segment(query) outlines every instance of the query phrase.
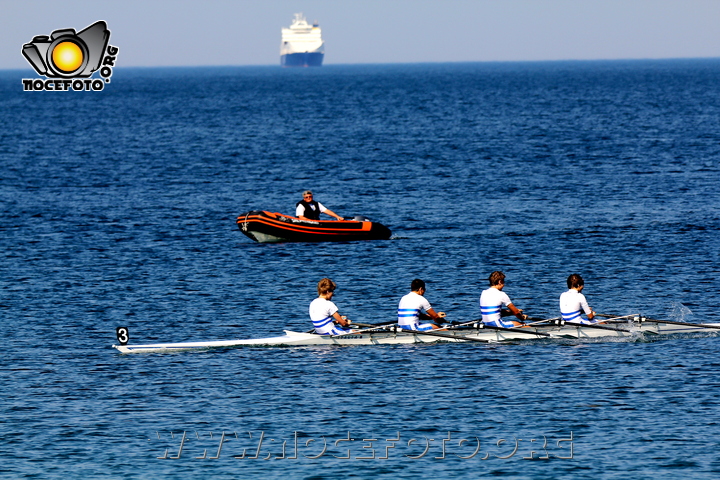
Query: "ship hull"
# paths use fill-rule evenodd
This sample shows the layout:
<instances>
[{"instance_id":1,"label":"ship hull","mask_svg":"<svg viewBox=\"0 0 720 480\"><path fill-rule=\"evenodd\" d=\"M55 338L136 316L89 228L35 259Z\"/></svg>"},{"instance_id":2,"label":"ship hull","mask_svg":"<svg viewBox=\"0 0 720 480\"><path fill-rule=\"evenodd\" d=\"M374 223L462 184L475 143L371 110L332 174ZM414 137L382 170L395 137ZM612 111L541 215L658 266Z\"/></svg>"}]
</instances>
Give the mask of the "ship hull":
<instances>
[{"instance_id":1,"label":"ship hull","mask_svg":"<svg viewBox=\"0 0 720 480\"><path fill-rule=\"evenodd\" d=\"M307 52L303 53L294 53L281 55L281 65L284 67L317 67L321 66L324 58L324 54L320 52Z\"/></svg>"}]
</instances>

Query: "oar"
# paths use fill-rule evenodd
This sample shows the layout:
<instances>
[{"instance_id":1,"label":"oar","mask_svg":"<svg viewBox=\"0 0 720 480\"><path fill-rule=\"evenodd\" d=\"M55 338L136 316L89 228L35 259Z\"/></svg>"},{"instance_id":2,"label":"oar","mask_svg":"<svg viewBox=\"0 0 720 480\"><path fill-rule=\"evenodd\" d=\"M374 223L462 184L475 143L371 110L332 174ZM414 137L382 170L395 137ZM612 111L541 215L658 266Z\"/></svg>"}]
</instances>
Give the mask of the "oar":
<instances>
[{"instance_id":1,"label":"oar","mask_svg":"<svg viewBox=\"0 0 720 480\"><path fill-rule=\"evenodd\" d=\"M330 335L333 337L341 337L346 335L350 335L375 331L386 331L389 325L379 325L381 326L376 326L368 328L365 328L357 330L351 330L345 333L337 335ZM358 323L353 325L359 325Z\"/></svg>"},{"instance_id":2,"label":"oar","mask_svg":"<svg viewBox=\"0 0 720 480\"><path fill-rule=\"evenodd\" d=\"M454 339L466 341L471 341L483 343L488 343L488 340L484 340L472 338L467 338L463 336L436 333L429 331L406 330L399 328L394 333L404 333L411 334L426 335L449 339ZM354 324L362 327L366 326L371 327L370 329L391 325L397 322L385 322L378 324L370 324L356 323Z\"/></svg>"},{"instance_id":3,"label":"oar","mask_svg":"<svg viewBox=\"0 0 720 480\"><path fill-rule=\"evenodd\" d=\"M385 322L374 324L368 324L364 323L352 322L351 325L356 325L360 327L367 328L381 327L382 326L392 325L396 323L396 321L388 321L390 322Z\"/></svg>"},{"instance_id":4,"label":"oar","mask_svg":"<svg viewBox=\"0 0 720 480\"><path fill-rule=\"evenodd\" d=\"M513 332L530 335L539 336L545 337L558 338L558 335L547 333L542 332L534 331L523 330L522 327L514 327L508 328L485 325L483 328L486 329L501 331L508 331Z\"/></svg>"},{"instance_id":5,"label":"oar","mask_svg":"<svg viewBox=\"0 0 720 480\"><path fill-rule=\"evenodd\" d=\"M664 323L676 325L689 326L705 328L710 329L720 329L720 326L716 325L701 324L682 322L663 320L658 320L647 318L643 320L647 321L659 323Z\"/></svg>"},{"instance_id":6,"label":"oar","mask_svg":"<svg viewBox=\"0 0 720 480\"><path fill-rule=\"evenodd\" d=\"M451 327L447 327L448 331L462 326L469 325L476 323L482 324L479 328L484 329L500 331L507 331L525 334L530 335L547 337L558 338L558 336L554 334L535 331L529 331L523 330L523 328L532 325L539 323L545 322L550 320L543 319L533 323L527 324L517 327L501 327L491 326L484 324L479 320L458 324Z\"/></svg>"},{"instance_id":7,"label":"oar","mask_svg":"<svg viewBox=\"0 0 720 480\"><path fill-rule=\"evenodd\" d=\"M598 329L612 331L617 332L630 333L628 330L620 329L609 326L597 324L582 324L567 322L563 327L576 327L581 328Z\"/></svg>"},{"instance_id":8,"label":"oar","mask_svg":"<svg viewBox=\"0 0 720 480\"><path fill-rule=\"evenodd\" d=\"M351 321L349 326L351 329L352 325L354 325L365 328L372 328L389 325L396 323L395 321L385 322L376 324L372 324L358 323ZM314 328L304 333L314 333L315 329ZM345 327L343 328L347 328L349 327Z\"/></svg>"},{"instance_id":9,"label":"oar","mask_svg":"<svg viewBox=\"0 0 720 480\"><path fill-rule=\"evenodd\" d=\"M675 325L688 326L701 328L712 329L720 329L720 325L712 325L692 323L653 319L649 318L641 317L642 321L646 321L656 323L663 323ZM610 317L611 320L616 319L622 318L633 317L637 315L631 315L620 317L616 317L609 315L602 315L598 314L598 316L606 317Z\"/></svg>"},{"instance_id":10,"label":"oar","mask_svg":"<svg viewBox=\"0 0 720 480\"><path fill-rule=\"evenodd\" d=\"M484 340L480 339L470 338L462 336L446 334L436 333L428 331L406 330L398 328L397 333L415 334L420 335L425 335L443 338L449 339L453 339L465 341L469 341L483 343L488 343L490 340Z\"/></svg>"},{"instance_id":11,"label":"oar","mask_svg":"<svg viewBox=\"0 0 720 480\"><path fill-rule=\"evenodd\" d=\"M587 327L593 329L600 329L618 332L622 332L626 333L626 330L618 329L609 326L605 326L596 324L578 324L570 322L564 322L559 326L583 327ZM543 320L543 319L528 318L528 320L535 320L531 323L526 324L517 328L521 328L546 322L550 322L561 319L561 317L555 317L555 318Z\"/></svg>"},{"instance_id":12,"label":"oar","mask_svg":"<svg viewBox=\"0 0 720 480\"><path fill-rule=\"evenodd\" d=\"M522 330L521 327L513 328L498 327L483 325L483 329L502 331L507 331L529 335L546 337L557 338L558 336L553 334L535 331L533 332ZM486 340L477 339L460 336L436 333L428 331L406 330L399 329L404 333L411 333L424 335L428 335L472 341L487 342ZM363 324L357 323L354 325L363 326L374 326L371 324ZM388 325L395 322L391 322L389 323L373 325L376 326ZM438 330L451 330L453 327L446 327ZM460 324L463 325L473 324L476 321Z\"/></svg>"},{"instance_id":13,"label":"oar","mask_svg":"<svg viewBox=\"0 0 720 480\"><path fill-rule=\"evenodd\" d=\"M558 336L554 334L534 331L523 330L524 326L520 327L501 327L491 326L486 324L482 324L478 329L484 329L497 331L512 332L524 334L528 335L539 336L545 337L558 338ZM469 322L469 324L476 323L474 322ZM453 327L448 328L452 329ZM461 325L457 325L457 327Z\"/></svg>"},{"instance_id":14,"label":"oar","mask_svg":"<svg viewBox=\"0 0 720 480\"><path fill-rule=\"evenodd\" d=\"M558 320L562 317L557 317L549 319L545 319L533 318L528 317L527 320L531 320L531 323L525 323L521 325L513 328L522 328L542 323L551 322ZM452 326L446 328L450 330L470 325L477 323L482 323L481 319L465 322L453 322ZM503 327L495 327L500 328L506 329Z\"/></svg>"},{"instance_id":15,"label":"oar","mask_svg":"<svg viewBox=\"0 0 720 480\"><path fill-rule=\"evenodd\" d=\"M580 324L571 322L567 322L563 321L561 326L580 327L587 327L591 329L601 329L611 331L628 333L626 330L618 329L608 326L601 325L595 324ZM524 325L527 326L543 322L543 320ZM554 317L556 318L546 320L549 321L559 320L563 317ZM536 320L533 318L528 318L531 320ZM626 318L624 317L616 317L619 318Z\"/></svg>"},{"instance_id":16,"label":"oar","mask_svg":"<svg viewBox=\"0 0 720 480\"><path fill-rule=\"evenodd\" d=\"M449 330L456 329L470 325L476 324L477 323L481 323L481 320L477 319L479 320L474 320L465 322L461 322L455 321L451 322L451 326L449 327L444 327Z\"/></svg>"},{"instance_id":17,"label":"oar","mask_svg":"<svg viewBox=\"0 0 720 480\"><path fill-rule=\"evenodd\" d=\"M607 320L604 321L618 321L623 319L630 320L634 317L640 317L640 315L638 314L622 315L624 316L605 314L595 314L596 317L606 318Z\"/></svg>"},{"instance_id":18,"label":"oar","mask_svg":"<svg viewBox=\"0 0 720 480\"><path fill-rule=\"evenodd\" d=\"M542 323L547 323L559 320L561 320L561 317L556 317L548 319L542 319L530 317L529 317L525 320L531 320L531 323L527 323L521 326L521 327L525 327L534 325Z\"/></svg>"}]
</instances>

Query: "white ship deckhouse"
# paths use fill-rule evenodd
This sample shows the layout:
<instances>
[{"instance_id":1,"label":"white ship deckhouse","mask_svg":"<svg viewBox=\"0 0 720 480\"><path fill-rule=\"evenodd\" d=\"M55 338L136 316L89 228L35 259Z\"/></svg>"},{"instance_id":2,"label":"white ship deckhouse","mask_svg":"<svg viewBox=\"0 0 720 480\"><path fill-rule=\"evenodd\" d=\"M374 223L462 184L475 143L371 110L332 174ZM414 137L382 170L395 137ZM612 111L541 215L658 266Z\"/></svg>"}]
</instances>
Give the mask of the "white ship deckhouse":
<instances>
[{"instance_id":1,"label":"white ship deckhouse","mask_svg":"<svg viewBox=\"0 0 720 480\"><path fill-rule=\"evenodd\" d=\"M315 21L312 25L308 24L302 13L296 13L292 23L289 28L282 28L282 37L280 50L281 58L281 65L284 67L298 67L321 66L324 56L324 46L319 25Z\"/></svg>"}]
</instances>

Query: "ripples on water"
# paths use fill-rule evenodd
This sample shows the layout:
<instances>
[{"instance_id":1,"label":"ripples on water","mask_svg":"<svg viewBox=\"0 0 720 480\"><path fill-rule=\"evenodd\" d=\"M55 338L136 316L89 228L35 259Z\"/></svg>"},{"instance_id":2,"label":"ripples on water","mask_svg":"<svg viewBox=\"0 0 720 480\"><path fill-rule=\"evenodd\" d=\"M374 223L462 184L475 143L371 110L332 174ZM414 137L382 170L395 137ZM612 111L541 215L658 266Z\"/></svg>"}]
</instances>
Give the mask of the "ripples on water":
<instances>
[{"instance_id":1,"label":"ripples on water","mask_svg":"<svg viewBox=\"0 0 720 480\"><path fill-rule=\"evenodd\" d=\"M480 478L713 478L718 475L717 337L581 342L532 342L513 345L440 345L336 348L248 349L166 355L122 356L110 349L116 325L128 325L134 342L262 337L310 327L305 313L318 279L328 275L340 285L335 300L352 319L371 322L390 320L412 277L427 279L429 301L456 321L478 317L477 299L491 270L505 270L511 299L533 316L553 316L568 273L581 272L590 304L599 312L632 313L697 322L716 321L720 246L718 61L373 66L333 66L301 71L274 68L118 70L103 94L29 94L19 91L21 72L1 73L2 250L1 303L5 352L0 381L5 419L0 429L0 474L8 478L34 477L123 478L207 476L281 478ZM289 213L306 187L338 214L364 214L393 228L391 241L317 245L298 244L258 245L239 234L235 216L253 208ZM279 455L281 440L291 441L296 430L305 439L376 438L377 455L399 433L401 439L387 460L337 460L346 444L354 457L370 454L363 441L334 446L321 459L237 460L249 432L277 440L262 451ZM449 430L455 439L479 437L482 449L474 459L435 459ZM573 432L574 460L523 460L545 435L551 447ZM236 432L219 460L195 459L216 454L218 434ZM158 460L167 447L172 457L185 430L189 439L180 460ZM426 458L411 460L418 450L425 437L436 439Z\"/></svg>"}]
</instances>

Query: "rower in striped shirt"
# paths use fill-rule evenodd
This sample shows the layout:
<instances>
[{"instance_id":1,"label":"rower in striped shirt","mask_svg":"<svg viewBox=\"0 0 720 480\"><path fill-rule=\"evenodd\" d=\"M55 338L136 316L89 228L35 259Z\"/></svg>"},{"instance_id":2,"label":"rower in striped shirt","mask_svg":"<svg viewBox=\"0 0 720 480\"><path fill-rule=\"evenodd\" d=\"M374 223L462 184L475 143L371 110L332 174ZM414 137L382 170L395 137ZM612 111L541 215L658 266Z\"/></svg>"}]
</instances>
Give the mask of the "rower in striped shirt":
<instances>
[{"instance_id":1,"label":"rower in striped shirt","mask_svg":"<svg viewBox=\"0 0 720 480\"><path fill-rule=\"evenodd\" d=\"M420 320L433 320L439 324L446 315L445 312L435 312L428 301L424 297L426 290L425 282L420 279L414 279L411 283L411 292L402 297L398 306L398 326L405 330L409 330L424 331L442 328L434 323L420 323Z\"/></svg>"},{"instance_id":2,"label":"rower in striped shirt","mask_svg":"<svg viewBox=\"0 0 720 480\"><path fill-rule=\"evenodd\" d=\"M512 303L508 295L502 291L505 285L505 274L499 271L494 271L489 277L490 288L483 291L480 298L480 306L483 323L491 326L507 328L515 327L522 324L519 322L508 320L504 320L503 317L513 315L522 321L526 320L528 317ZM507 307L506 311L501 307Z\"/></svg>"},{"instance_id":3,"label":"rower in striped shirt","mask_svg":"<svg viewBox=\"0 0 720 480\"><path fill-rule=\"evenodd\" d=\"M338 312L338 307L331 300L337 285L330 278L324 278L318 282L317 289L319 297L312 301L309 307L309 314L315 329L315 333L323 335L340 335L352 332L344 327L349 327L351 322L347 317L343 316Z\"/></svg>"},{"instance_id":4,"label":"rower in striped shirt","mask_svg":"<svg viewBox=\"0 0 720 480\"><path fill-rule=\"evenodd\" d=\"M595 323L593 320L595 313L589 306L585 296L581 293L584 287L584 281L579 274L571 274L567 280L567 285L569 290L560 295L560 309L562 317L567 323L590 324ZM583 313L587 316L587 320L581 317Z\"/></svg>"}]
</instances>

